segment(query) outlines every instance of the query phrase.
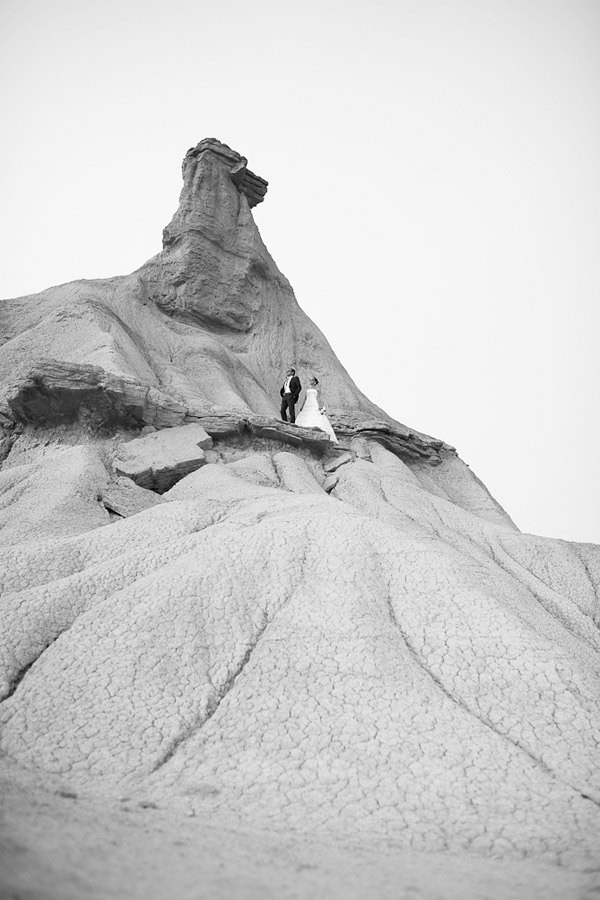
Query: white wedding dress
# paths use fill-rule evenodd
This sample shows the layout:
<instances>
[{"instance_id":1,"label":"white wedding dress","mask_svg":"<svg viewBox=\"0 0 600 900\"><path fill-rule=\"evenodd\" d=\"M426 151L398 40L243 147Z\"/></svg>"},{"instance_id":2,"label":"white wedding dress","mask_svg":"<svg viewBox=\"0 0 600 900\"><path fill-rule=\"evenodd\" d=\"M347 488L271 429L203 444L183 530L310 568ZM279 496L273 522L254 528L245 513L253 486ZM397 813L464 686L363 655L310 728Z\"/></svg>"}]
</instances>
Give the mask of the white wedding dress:
<instances>
[{"instance_id":1,"label":"white wedding dress","mask_svg":"<svg viewBox=\"0 0 600 900\"><path fill-rule=\"evenodd\" d=\"M304 405L301 411L296 418L296 425L303 427L315 427L325 432L329 435L331 441L338 442L332 427L325 414L320 411L317 389L309 388L306 392L306 397Z\"/></svg>"}]
</instances>

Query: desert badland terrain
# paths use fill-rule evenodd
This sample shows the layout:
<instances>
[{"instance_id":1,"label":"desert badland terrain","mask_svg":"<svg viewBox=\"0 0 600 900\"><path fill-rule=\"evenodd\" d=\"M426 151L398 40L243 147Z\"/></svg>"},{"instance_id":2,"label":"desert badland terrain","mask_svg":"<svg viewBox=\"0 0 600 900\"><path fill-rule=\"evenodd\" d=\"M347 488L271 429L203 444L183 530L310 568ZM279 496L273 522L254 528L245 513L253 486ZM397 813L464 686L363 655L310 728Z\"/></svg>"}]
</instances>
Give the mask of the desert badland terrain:
<instances>
[{"instance_id":1,"label":"desert badland terrain","mask_svg":"<svg viewBox=\"0 0 600 900\"><path fill-rule=\"evenodd\" d=\"M186 153L179 209L163 233L163 251L129 276L67 284L0 304L0 622L0 741L3 805L2 848L7 898L200 897L555 898L599 897L600 548L523 534L450 445L393 420L359 391L318 328L306 317L262 241L251 213L268 188L238 153L210 138ZM282 374L291 363L302 376L317 375L339 446L317 431L283 424L277 415Z\"/></svg>"}]
</instances>

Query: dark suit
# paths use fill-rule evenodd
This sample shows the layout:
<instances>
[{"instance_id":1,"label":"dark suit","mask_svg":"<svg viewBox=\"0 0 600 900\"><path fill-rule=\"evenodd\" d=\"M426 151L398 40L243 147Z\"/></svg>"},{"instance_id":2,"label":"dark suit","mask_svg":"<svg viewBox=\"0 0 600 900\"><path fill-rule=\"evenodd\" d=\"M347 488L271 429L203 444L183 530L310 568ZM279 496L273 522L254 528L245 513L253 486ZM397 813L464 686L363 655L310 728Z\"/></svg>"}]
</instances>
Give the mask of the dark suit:
<instances>
[{"instance_id":1,"label":"dark suit","mask_svg":"<svg viewBox=\"0 0 600 900\"><path fill-rule=\"evenodd\" d=\"M301 384L299 378L294 375L290 380L288 392L285 392L286 381L279 391L282 398L281 407L281 417L283 421L287 421L287 412L289 409L290 419L290 423L295 423L295 406L298 401L301 390Z\"/></svg>"}]
</instances>

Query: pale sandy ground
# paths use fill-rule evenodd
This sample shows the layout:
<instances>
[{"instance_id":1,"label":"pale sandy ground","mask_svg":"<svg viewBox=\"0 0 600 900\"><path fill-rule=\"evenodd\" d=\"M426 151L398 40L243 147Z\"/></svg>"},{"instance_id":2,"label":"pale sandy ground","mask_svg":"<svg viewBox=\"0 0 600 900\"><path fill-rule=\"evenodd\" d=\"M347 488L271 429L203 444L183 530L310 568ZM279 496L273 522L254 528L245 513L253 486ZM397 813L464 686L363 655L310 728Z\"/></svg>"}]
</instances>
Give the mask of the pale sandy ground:
<instances>
[{"instance_id":1,"label":"pale sandy ground","mask_svg":"<svg viewBox=\"0 0 600 900\"><path fill-rule=\"evenodd\" d=\"M210 818L192 817L176 809L148 807L142 795L116 799L75 796L67 783L44 776L45 789L36 777L5 768L0 781L2 800L2 823L0 829L0 897L4 900L102 900L116 898L167 900L282 898L314 898L398 900L597 900L600 896L600 871L576 872L531 861L505 862L465 854L423 853L398 849L391 844L344 840L342 836L316 840L304 834L241 830Z\"/></svg>"}]
</instances>

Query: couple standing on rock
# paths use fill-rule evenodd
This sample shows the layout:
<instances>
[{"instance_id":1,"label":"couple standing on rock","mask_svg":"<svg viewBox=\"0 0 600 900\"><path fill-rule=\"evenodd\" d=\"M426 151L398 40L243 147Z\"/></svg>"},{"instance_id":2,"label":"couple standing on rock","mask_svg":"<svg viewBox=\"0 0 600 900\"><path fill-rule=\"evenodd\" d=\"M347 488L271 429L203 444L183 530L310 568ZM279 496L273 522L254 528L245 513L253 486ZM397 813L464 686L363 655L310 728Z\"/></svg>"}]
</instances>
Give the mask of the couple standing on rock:
<instances>
[{"instance_id":1,"label":"couple standing on rock","mask_svg":"<svg viewBox=\"0 0 600 900\"><path fill-rule=\"evenodd\" d=\"M296 376L294 368L289 368L286 373L286 378L280 390L281 400L281 420L288 422L287 415L289 411L290 423L303 427L315 427L325 432L333 442L338 442L330 423L325 414L324 407L319 405L318 392L318 379L313 376L309 380L310 387L307 389L305 403L297 418L295 412L301 390L300 379Z\"/></svg>"}]
</instances>

